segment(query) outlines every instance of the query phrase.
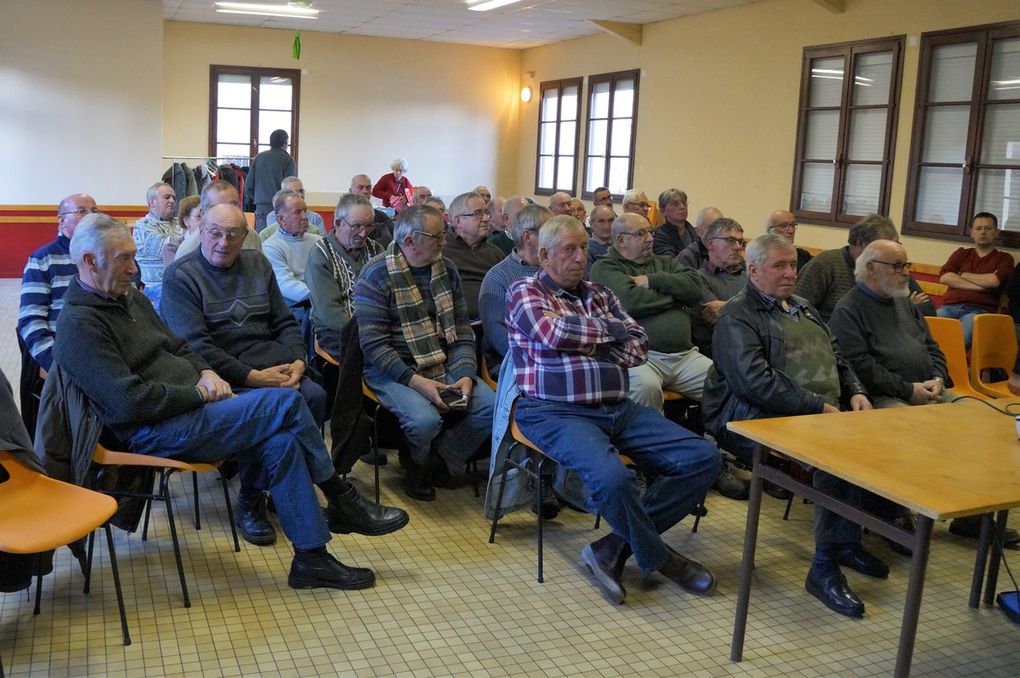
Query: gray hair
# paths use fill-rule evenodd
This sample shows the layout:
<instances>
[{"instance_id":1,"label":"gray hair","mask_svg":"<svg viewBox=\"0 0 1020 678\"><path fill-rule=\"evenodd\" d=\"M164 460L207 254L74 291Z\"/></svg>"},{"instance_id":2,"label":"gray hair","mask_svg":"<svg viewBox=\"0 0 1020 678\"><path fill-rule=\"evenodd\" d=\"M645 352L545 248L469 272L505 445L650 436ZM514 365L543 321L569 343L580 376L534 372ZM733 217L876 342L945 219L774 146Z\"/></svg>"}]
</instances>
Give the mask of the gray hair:
<instances>
[{"instance_id":1,"label":"gray hair","mask_svg":"<svg viewBox=\"0 0 1020 678\"><path fill-rule=\"evenodd\" d=\"M748 267L752 266L759 267L763 266L768 256L769 251L775 249L786 249L790 250L794 249L793 243L782 235L766 233L755 238L748 243L745 253L745 262Z\"/></svg>"},{"instance_id":2,"label":"gray hair","mask_svg":"<svg viewBox=\"0 0 1020 678\"><path fill-rule=\"evenodd\" d=\"M390 164L391 170L400 170L406 172L407 170L407 161L402 158L395 158Z\"/></svg>"},{"instance_id":3,"label":"gray hair","mask_svg":"<svg viewBox=\"0 0 1020 678\"><path fill-rule=\"evenodd\" d=\"M848 241L849 245L865 246L876 240L884 239L898 241L899 235L894 224L888 217L874 213L870 213L852 226L848 235Z\"/></svg>"},{"instance_id":4,"label":"gray hair","mask_svg":"<svg viewBox=\"0 0 1020 678\"><path fill-rule=\"evenodd\" d=\"M160 181L153 184L146 190L146 203L152 202L154 200L158 197L158 190L163 186L173 189L171 185L165 182Z\"/></svg>"},{"instance_id":5,"label":"gray hair","mask_svg":"<svg viewBox=\"0 0 1020 678\"><path fill-rule=\"evenodd\" d=\"M539 232L539 244L540 248L550 252L558 247L564 235L570 232L581 232L586 234L584 227L578 219L568 215L558 215L551 218L542 225Z\"/></svg>"},{"instance_id":6,"label":"gray hair","mask_svg":"<svg viewBox=\"0 0 1020 678\"><path fill-rule=\"evenodd\" d=\"M456 196L451 202L449 206L449 211L451 215L451 219L461 215L467 207L468 201L473 198L477 198L484 201L483 197L473 191L469 191Z\"/></svg>"},{"instance_id":7,"label":"gray hair","mask_svg":"<svg viewBox=\"0 0 1020 678\"><path fill-rule=\"evenodd\" d=\"M80 221L70 242L69 248L72 259L78 266L83 263L84 254L89 253L93 254L99 267L105 267L108 247L107 243L112 232L117 231L130 239L130 229L122 222L102 213L92 213L87 215Z\"/></svg>"},{"instance_id":8,"label":"gray hair","mask_svg":"<svg viewBox=\"0 0 1020 678\"><path fill-rule=\"evenodd\" d=\"M334 225L341 220L346 220L348 214L351 208L358 205L363 205L372 208L370 200L363 195L350 193L345 193L340 196L334 211ZM373 219L374 217L374 207L373 209Z\"/></svg>"},{"instance_id":9,"label":"gray hair","mask_svg":"<svg viewBox=\"0 0 1020 678\"><path fill-rule=\"evenodd\" d=\"M735 230L744 231L743 227L736 220L729 218L721 217L709 224L705 232L704 239L707 241L731 230Z\"/></svg>"},{"instance_id":10,"label":"gray hair","mask_svg":"<svg viewBox=\"0 0 1020 678\"><path fill-rule=\"evenodd\" d=\"M303 187L303 183L299 177L293 175L284 178L281 182L280 186L283 188L296 183L301 183Z\"/></svg>"},{"instance_id":11,"label":"gray hair","mask_svg":"<svg viewBox=\"0 0 1020 678\"><path fill-rule=\"evenodd\" d=\"M637 197L640 195L645 195L647 200L647 194L643 191L638 189L632 188L624 193L623 203L625 204L629 202L635 202Z\"/></svg>"},{"instance_id":12,"label":"gray hair","mask_svg":"<svg viewBox=\"0 0 1020 678\"><path fill-rule=\"evenodd\" d=\"M286 207L287 200L291 198L303 199L299 193L288 189L281 189L274 195L272 203L274 212L278 212L282 209Z\"/></svg>"},{"instance_id":13,"label":"gray hair","mask_svg":"<svg viewBox=\"0 0 1020 678\"><path fill-rule=\"evenodd\" d=\"M406 237L415 235L414 232L424 230L427 217L432 216L443 223L443 216L441 212L427 205L413 205L398 213L394 223L393 240L399 244L403 242Z\"/></svg>"},{"instance_id":14,"label":"gray hair","mask_svg":"<svg viewBox=\"0 0 1020 678\"><path fill-rule=\"evenodd\" d=\"M658 197L658 206L660 211L664 211L669 204L675 201L679 201L684 203L688 203L688 196L684 191L676 188L671 188L662 192Z\"/></svg>"},{"instance_id":15,"label":"gray hair","mask_svg":"<svg viewBox=\"0 0 1020 678\"><path fill-rule=\"evenodd\" d=\"M444 202L440 197L434 195L424 201L423 205L432 207L434 205L439 205L432 208L438 211L442 214L445 214L447 210L446 206Z\"/></svg>"},{"instance_id":16,"label":"gray hair","mask_svg":"<svg viewBox=\"0 0 1020 678\"><path fill-rule=\"evenodd\" d=\"M553 216L551 211L546 207L538 205L527 205L519 210L511 227L511 234L515 247L523 247L524 233L527 231L539 231L543 224L547 222Z\"/></svg>"},{"instance_id":17,"label":"gray hair","mask_svg":"<svg viewBox=\"0 0 1020 678\"><path fill-rule=\"evenodd\" d=\"M230 182L220 179L208 183L201 189L201 198L200 207L203 212L207 211L212 206L210 194L215 193L228 191L232 191L237 195L237 189Z\"/></svg>"},{"instance_id":18,"label":"gray hair","mask_svg":"<svg viewBox=\"0 0 1020 678\"><path fill-rule=\"evenodd\" d=\"M873 246L875 243L869 243L855 261L854 272L855 282L864 282L867 272L867 264L876 259L878 255L878 248Z\"/></svg>"},{"instance_id":19,"label":"gray hair","mask_svg":"<svg viewBox=\"0 0 1020 678\"><path fill-rule=\"evenodd\" d=\"M648 228L651 228L650 224L647 219L637 214L625 212L615 218L611 227L611 236L614 241L623 233L629 233L626 229L629 225L629 221L634 218L640 219L642 221L646 224Z\"/></svg>"}]
</instances>

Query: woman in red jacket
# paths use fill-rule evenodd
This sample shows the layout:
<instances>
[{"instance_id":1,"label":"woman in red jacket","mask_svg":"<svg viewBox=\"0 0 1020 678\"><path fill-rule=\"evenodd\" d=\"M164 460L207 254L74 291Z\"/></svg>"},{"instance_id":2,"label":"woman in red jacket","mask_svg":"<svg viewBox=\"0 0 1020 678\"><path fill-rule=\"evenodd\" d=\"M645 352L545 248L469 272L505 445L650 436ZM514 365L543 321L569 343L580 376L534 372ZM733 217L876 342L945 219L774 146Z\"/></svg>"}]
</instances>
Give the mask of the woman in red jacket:
<instances>
[{"instance_id":1,"label":"woman in red jacket","mask_svg":"<svg viewBox=\"0 0 1020 678\"><path fill-rule=\"evenodd\" d=\"M385 174L377 181L372 190L372 195L382 200L384 207L392 207L396 212L400 212L411 203L413 186L405 174L407 170L407 162L402 158L397 158L390 164L392 173Z\"/></svg>"}]
</instances>

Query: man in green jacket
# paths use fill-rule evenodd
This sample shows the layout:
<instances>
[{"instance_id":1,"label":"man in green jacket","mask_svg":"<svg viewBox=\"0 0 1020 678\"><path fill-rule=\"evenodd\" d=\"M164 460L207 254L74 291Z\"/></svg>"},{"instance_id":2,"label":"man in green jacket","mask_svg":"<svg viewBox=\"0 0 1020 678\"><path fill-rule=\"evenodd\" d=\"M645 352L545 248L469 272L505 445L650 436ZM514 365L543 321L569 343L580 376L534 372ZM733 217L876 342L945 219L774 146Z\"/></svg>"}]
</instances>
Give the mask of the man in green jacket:
<instances>
[{"instance_id":1,"label":"man in green jacket","mask_svg":"<svg viewBox=\"0 0 1020 678\"><path fill-rule=\"evenodd\" d=\"M629 396L637 403L663 411L663 389L679 393L693 400L701 402L705 377L713 362L700 353L691 338L691 321L686 308L698 308L704 290L697 272L680 264L675 257L652 254L652 226L643 216L624 212L612 225L612 246L606 255L592 264L590 280L603 284L615 293L628 313L643 326L649 338L648 358L644 364L629 369ZM748 497L747 482L734 477L725 463L716 487L725 497L744 498Z\"/></svg>"}]
</instances>

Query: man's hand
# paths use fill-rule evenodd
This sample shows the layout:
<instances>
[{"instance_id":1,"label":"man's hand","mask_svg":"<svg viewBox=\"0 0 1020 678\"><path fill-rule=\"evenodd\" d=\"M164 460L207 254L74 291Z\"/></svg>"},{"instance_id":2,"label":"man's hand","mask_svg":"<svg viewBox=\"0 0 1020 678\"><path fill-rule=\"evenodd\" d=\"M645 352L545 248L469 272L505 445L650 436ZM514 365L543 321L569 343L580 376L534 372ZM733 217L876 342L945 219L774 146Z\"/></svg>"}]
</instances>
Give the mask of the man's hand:
<instances>
[{"instance_id":1,"label":"man's hand","mask_svg":"<svg viewBox=\"0 0 1020 678\"><path fill-rule=\"evenodd\" d=\"M290 377L280 385L281 387L290 388L299 388L300 381L305 370L305 363L299 359L288 365L284 366L290 369Z\"/></svg>"},{"instance_id":2,"label":"man's hand","mask_svg":"<svg viewBox=\"0 0 1020 678\"><path fill-rule=\"evenodd\" d=\"M909 401L911 405L924 405L939 401L937 390L937 383L934 379L923 382L915 382L912 384L913 388L912 394Z\"/></svg>"},{"instance_id":3,"label":"man's hand","mask_svg":"<svg viewBox=\"0 0 1020 678\"><path fill-rule=\"evenodd\" d=\"M420 393L427 399L441 412L445 412L450 411L448 407L442 400L439 394L439 390L450 388L447 384L426 378L416 374L412 376L408 385Z\"/></svg>"},{"instance_id":4,"label":"man's hand","mask_svg":"<svg viewBox=\"0 0 1020 678\"><path fill-rule=\"evenodd\" d=\"M824 414L833 413L837 413L841 411L838 408L827 403L824 403L822 413Z\"/></svg>"},{"instance_id":5,"label":"man's hand","mask_svg":"<svg viewBox=\"0 0 1020 678\"><path fill-rule=\"evenodd\" d=\"M458 390L468 399L470 399L473 390L474 382L470 377L465 377L450 385L450 388Z\"/></svg>"},{"instance_id":6,"label":"man's hand","mask_svg":"<svg viewBox=\"0 0 1020 678\"><path fill-rule=\"evenodd\" d=\"M704 321L710 326L714 326L718 320L722 309L726 302L721 300L714 300L705 303L701 314Z\"/></svg>"},{"instance_id":7,"label":"man's hand","mask_svg":"<svg viewBox=\"0 0 1020 678\"><path fill-rule=\"evenodd\" d=\"M637 276L632 276L631 279L637 286L648 288L649 286L649 280L647 275L641 275Z\"/></svg>"},{"instance_id":8,"label":"man's hand","mask_svg":"<svg viewBox=\"0 0 1020 678\"><path fill-rule=\"evenodd\" d=\"M873 409L872 404L864 394L856 394L850 398L851 411L864 411Z\"/></svg>"},{"instance_id":9,"label":"man's hand","mask_svg":"<svg viewBox=\"0 0 1020 678\"><path fill-rule=\"evenodd\" d=\"M922 304L928 302L930 299L928 295L922 291L918 291L916 292L912 292L909 296L910 301L914 304Z\"/></svg>"},{"instance_id":10,"label":"man's hand","mask_svg":"<svg viewBox=\"0 0 1020 678\"><path fill-rule=\"evenodd\" d=\"M221 378L213 370L203 370L197 383L196 387L203 396L204 401L208 403L214 402L228 398L233 395L231 387L228 383Z\"/></svg>"},{"instance_id":11,"label":"man's hand","mask_svg":"<svg viewBox=\"0 0 1020 678\"><path fill-rule=\"evenodd\" d=\"M260 370L251 370L247 376L245 382L245 386L252 388L271 387L281 387L291 378L291 364L274 366Z\"/></svg>"}]
</instances>

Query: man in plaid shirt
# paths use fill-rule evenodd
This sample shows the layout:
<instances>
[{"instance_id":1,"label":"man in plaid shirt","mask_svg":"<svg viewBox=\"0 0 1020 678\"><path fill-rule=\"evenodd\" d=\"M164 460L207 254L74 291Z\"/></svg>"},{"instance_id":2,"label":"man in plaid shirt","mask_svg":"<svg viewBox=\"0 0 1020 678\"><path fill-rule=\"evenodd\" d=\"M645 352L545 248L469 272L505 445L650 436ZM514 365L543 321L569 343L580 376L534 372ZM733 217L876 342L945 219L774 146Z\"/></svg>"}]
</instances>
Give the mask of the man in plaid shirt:
<instances>
[{"instance_id":1,"label":"man in plaid shirt","mask_svg":"<svg viewBox=\"0 0 1020 678\"><path fill-rule=\"evenodd\" d=\"M605 287L582 280L587 258L587 234L579 221L569 216L557 216L545 223L539 233L540 274L516 281L508 290L509 353L522 394L516 405L515 420L521 430L546 455L579 474L589 492L589 511L600 511L614 531L582 549L581 555L602 595L612 603L623 604L626 595L621 581L625 562L632 554L643 573L658 571L692 593L709 593L715 588L715 577L704 565L682 556L664 543L660 535L694 510L719 472L721 458L714 445L628 398L628 369L644 363L649 342L644 329L626 313L616 296ZM622 453L653 475L644 494L640 494L635 474L619 461Z\"/></svg>"}]
</instances>

